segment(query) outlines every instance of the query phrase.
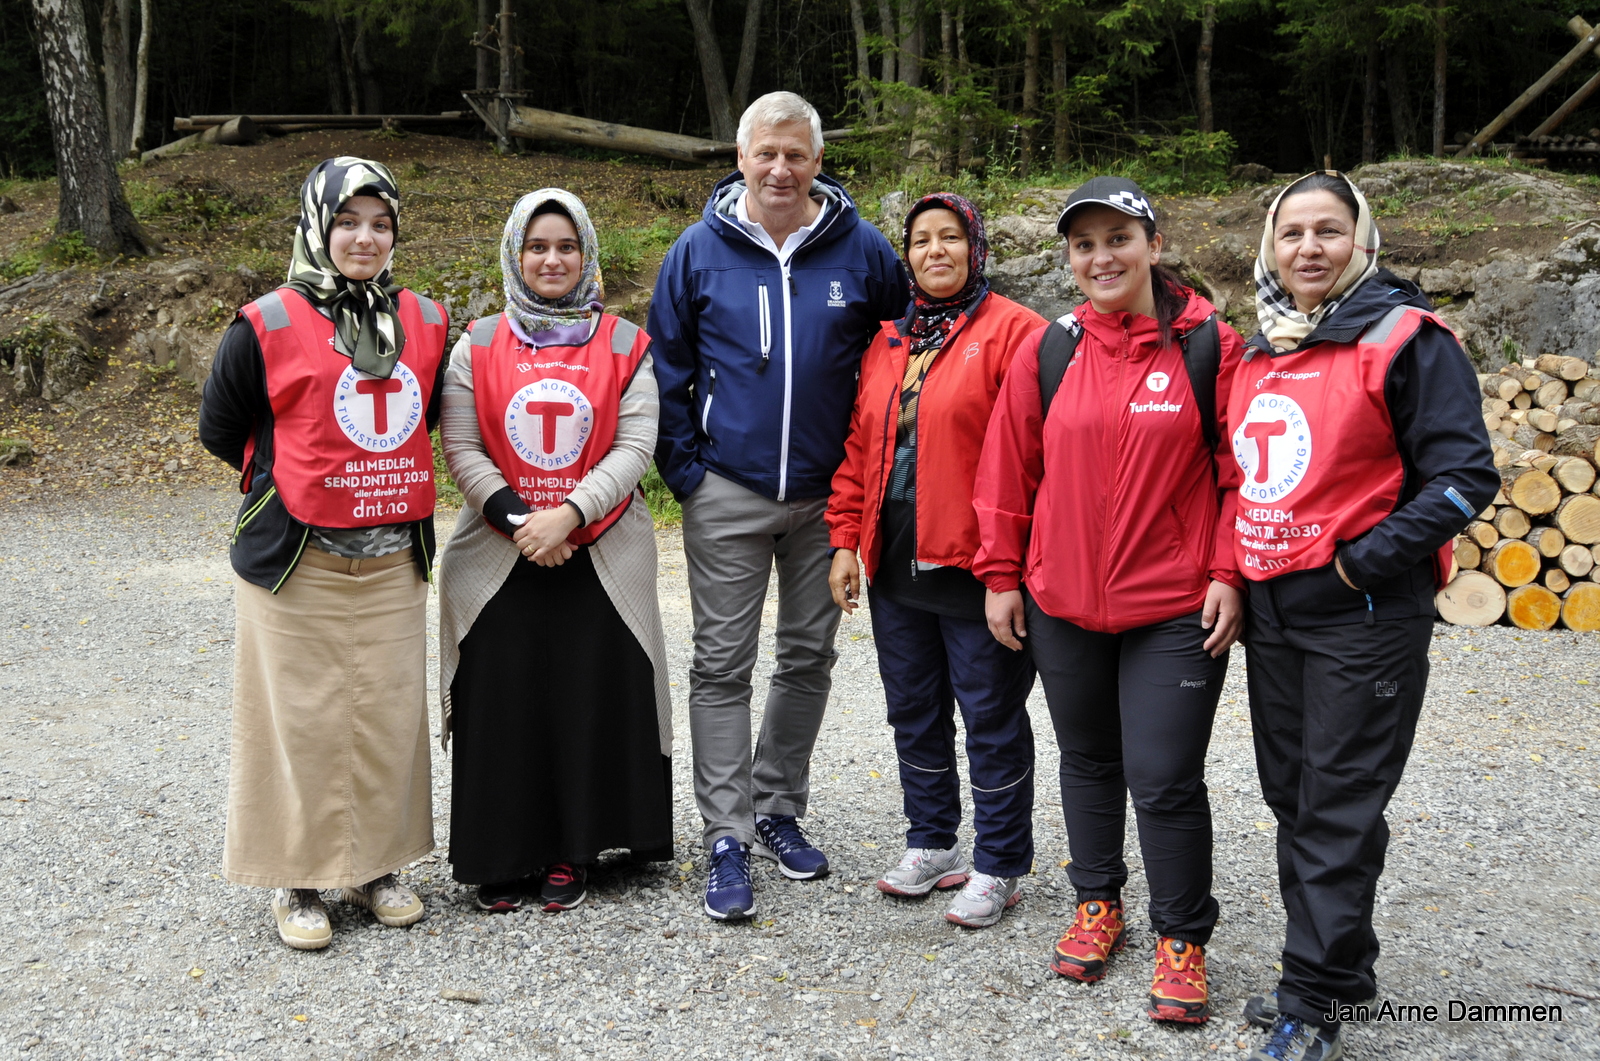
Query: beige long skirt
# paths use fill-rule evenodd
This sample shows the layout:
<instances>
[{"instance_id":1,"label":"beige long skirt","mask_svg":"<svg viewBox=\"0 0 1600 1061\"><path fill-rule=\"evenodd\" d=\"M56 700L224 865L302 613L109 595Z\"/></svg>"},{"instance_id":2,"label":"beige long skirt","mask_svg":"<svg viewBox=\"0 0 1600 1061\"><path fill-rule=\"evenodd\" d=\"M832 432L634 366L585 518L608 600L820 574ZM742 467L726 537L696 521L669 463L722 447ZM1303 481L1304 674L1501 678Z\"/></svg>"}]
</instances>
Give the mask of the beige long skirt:
<instances>
[{"instance_id":1,"label":"beige long skirt","mask_svg":"<svg viewBox=\"0 0 1600 1061\"><path fill-rule=\"evenodd\" d=\"M434 848L426 691L426 584L417 574L410 549L374 560L347 560L310 547L278 595L236 578L236 654L229 787L223 869L229 881L256 886L330 888L363 884L428 854Z\"/></svg>"}]
</instances>

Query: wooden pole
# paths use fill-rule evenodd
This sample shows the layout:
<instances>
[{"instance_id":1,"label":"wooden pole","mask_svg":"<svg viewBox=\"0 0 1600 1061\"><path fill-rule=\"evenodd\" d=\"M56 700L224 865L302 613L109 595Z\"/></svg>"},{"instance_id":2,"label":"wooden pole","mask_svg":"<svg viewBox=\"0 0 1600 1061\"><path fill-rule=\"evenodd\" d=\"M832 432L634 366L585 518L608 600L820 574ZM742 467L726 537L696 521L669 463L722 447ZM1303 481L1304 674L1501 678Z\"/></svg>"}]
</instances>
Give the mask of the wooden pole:
<instances>
[{"instance_id":1,"label":"wooden pole","mask_svg":"<svg viewBox=\"0 0 1600 1061\"><path fill-rule=\"evenodd\" d=\"M1535 99L1582 58L1592 52L1600 41L1600 28L1595 28L1584 36L1574 48L1570 51L1542 77L1522 94L1487 126L1476 134L1470 142L1463 147L1456 157L1460 159L1469 158L1504 128Z\"/></svg>"},{"instance_id":2,"label":"wooden pole","mask_svg":"<svg viewBox=\"0 0 1600 1061\"><path fill-rule=\"evenodd\" d=\"M1600 72L1582 86L1554 113L1529 134L1529 140L1548 134L1558 127L1592 95L1600 86ZM1580 38L1587 36L1594 29L1580 16L1576 16L1567 23L1569 29Z\"/></svg>"},{"instance_id":3,"label":"wooden pole","mask_svg":"<svg viewBox=\"0 0 1600 1061\"><path fill-rule=\"evenodd\" d=\"M513 0L501 0L498 23L499 65L499 89L502 94L511 93L515 88L515 43ZM513 105L508 97L503 97L497 107L508 116L501 127L509 133ZM500 151L509 153L513 148L509 136L503 134L497 143Z\"/></svg>"}]
</instances>

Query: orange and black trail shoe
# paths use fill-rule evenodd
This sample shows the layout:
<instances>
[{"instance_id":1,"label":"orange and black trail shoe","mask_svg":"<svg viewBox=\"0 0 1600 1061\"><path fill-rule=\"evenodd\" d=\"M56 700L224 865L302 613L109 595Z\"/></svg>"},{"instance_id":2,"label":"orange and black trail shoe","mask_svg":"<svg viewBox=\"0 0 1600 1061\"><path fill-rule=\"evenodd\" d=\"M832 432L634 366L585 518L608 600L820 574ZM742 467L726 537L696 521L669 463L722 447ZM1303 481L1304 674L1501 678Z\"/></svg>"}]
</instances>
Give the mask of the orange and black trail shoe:
<instances>
[{"instance_id":1,"label":"orange and black trail shoe","mask_svg":"<svg viewBox=\"0 0 1600 1061\"><path fill-rule=\"evenodd\" d=\"M1202 1024L1209 1019L1208 992L1203 946L1162 936L1158 942L1155 974L1150 992L1148 1014L1152 1020Z\"/></svg>"},{"instance_id":2,"label":"orange and black trail shoe","mask_svg":"<svg viewBox=\"0 0 1600 1061\"><path fill-rule=\"evenodd\" d=\"M1057 974L1084 982L1095 982L1104 976L1110 955L1123 949L1125 942L1125 929L1122 903L1118 901L1091 900L1079 903L1073 925L1056 945L1051 967Z\"/></svg>"}]
</instances>

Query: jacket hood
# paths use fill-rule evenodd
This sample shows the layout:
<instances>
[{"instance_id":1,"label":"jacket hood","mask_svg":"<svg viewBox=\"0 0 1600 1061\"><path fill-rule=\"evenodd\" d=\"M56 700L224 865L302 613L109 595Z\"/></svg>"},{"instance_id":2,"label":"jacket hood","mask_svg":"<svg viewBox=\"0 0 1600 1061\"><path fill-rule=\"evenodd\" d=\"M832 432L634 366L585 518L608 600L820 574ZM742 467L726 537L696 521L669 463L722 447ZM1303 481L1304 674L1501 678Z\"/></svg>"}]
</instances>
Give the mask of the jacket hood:
<instances>
[{"instance_id":1,"label":"jacket hood","mask_svg":"<svg viewBox=\"0 0 1600 1061\"><path fill-rule=\"evenodd\" d=\"M1394 307L1407 305L1432 311L1433 305L1416 284L1400 278L1385 268L1380 268L1374 275L1347 293L1336 310L1302 341L1298 350L1318 342L1352 342ZM1288 353L1274 349L1259 330L1248 342L1248 346L1270 354Z\"/></svg>"},{"instance_id":2,"label":"jacket hood","mask_svg":"<svg viewBox=\"0 0 1600 1061\"><path fill-rule=\"evenodd\" d=\"M736 220L735 208L739 198L748 188L743 175L736 171L719 181L710 194L702 213L702 218L712 230L725 238L746 239ZM811 195L825 198L830 209L823 228L812 236L810 242L830 239L852 226L838 224L842 216L853 221L857 215L856 205L843 187L835 180L820 173L813 181Z\"/></svg>"},{"instance_id":3,"label":"jacket hood","mask_svg":"<svg viewBox=\"0 0 1600 1061\"><path fill-rule=\"evenodd\" d=\"M1127 346L1126 356L1137 358L1152 355L1159 346L1159 330L1155 318L1127 312L1102 313L1095 310L1090 302L1086 301L1072 312L1087 333L1092 334L1099 343L1114 350ZM1215 307L1205 297L1187 288L1188 294L1187 302L1173 322L1174 332L1181 335L1196 327L1215 311Z\"/></svg>"}]
</instances>

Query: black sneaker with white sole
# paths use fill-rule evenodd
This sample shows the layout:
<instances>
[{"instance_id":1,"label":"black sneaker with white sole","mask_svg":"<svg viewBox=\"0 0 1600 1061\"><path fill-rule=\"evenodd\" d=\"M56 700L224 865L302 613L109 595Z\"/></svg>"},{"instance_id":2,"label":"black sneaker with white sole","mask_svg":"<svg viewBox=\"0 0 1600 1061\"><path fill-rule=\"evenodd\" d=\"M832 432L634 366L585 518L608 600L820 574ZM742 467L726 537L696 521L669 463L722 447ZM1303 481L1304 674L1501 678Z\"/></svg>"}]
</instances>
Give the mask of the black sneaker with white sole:
<instances>
[{"instance_id":1,"label":"black sneaker with white sole","mask_svg":"<svg viewBox=\"0 0 1600 1061\"><path fill-rule=\"evenodd\" d=\"M586 895L586 869L565 862L555 864L546 870L540 892L540 905L545 912L558 912L571 909L582 903Z\"/></svg>"},{"instance_id":2,"label":"black sneaker with white sole","mask_svg":"<svg viewBox=\"0 0 1600 1061\"><path fill-rule=\"evenodd\" d=\"M480 910L493 913L515 912L521 908L525 900L526 880L511 881L485 884L479 886L476 896L476 904Z\"/></svg>"}]
</instances>

